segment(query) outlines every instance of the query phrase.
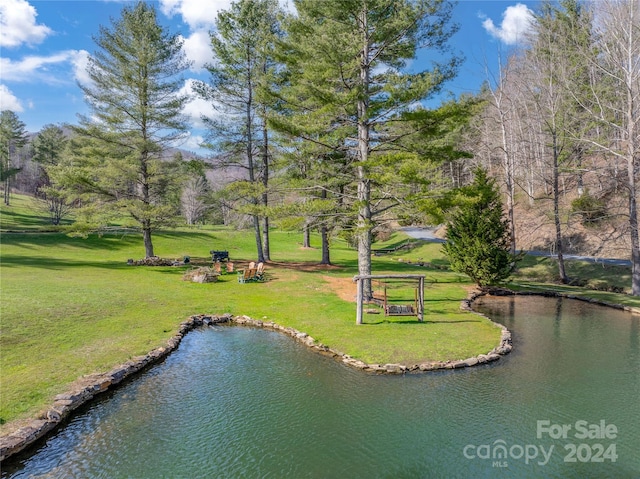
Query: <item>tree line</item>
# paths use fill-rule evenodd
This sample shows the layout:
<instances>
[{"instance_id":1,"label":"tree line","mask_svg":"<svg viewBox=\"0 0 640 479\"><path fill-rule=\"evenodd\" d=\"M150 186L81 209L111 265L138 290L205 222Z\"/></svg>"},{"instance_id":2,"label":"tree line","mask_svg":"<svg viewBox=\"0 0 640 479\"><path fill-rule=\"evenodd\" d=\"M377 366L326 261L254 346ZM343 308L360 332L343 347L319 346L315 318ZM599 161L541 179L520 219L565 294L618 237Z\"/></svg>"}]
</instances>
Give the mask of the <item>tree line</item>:
<instances>
[{"instance_id":1,"label":"tree line","mask_svg":"<svg viewBox=\"0 0 640 479\"><path fill-rule=\"evenodd\" d=\"M615 241L626 244L624 254L632 259L632 294L640 294L640 246L638 234L637 177L640 152L640 4L637 0L584 2L573 0L544 2L535 15L532 30L519 50L510 55L495 77L491 78L483 94L487 105L472 122L475 162L483 165L502 183L510 221L512 251L516 250L517 238L522 238L528 225L521 225L518 232L513 212L519 204L520 211L541 204L553 226L550 248L558 257L558 279L565 284L570 281L565 269L564 253L579 228L602 238L601 246Z\"/></svg>"},{"instance_id":2,"label":"tree line","mask_svg":"<svg viewBox=\"0 0 640 479\"><path fill-rule=\"evenodd\" d=\"M458 28L451 19L453 4L444 0L297 0L295 15L281 10L276 0L239 0L220 13L210 37L215 62L207 66L210 80L195 82L192 94L211 102L217 115L203 118L208 132L205 145L211 152L209 163L168 158L166 153L190 127L181 112L189 96L181 93L181 75L189 66L181 50L181 39L158 24L154 6L144 2L122 8L121 16L100 29L95 39L98 49L88 62L89 84L81 85L91 111L65 136L49 125L33 140L34 158L44 171L41 195L60 204L77 206L74 229L89 231L117 216L128 215L143 233L146 256L153 255L152 231L174 223L180 208L188 222L195 222L214 200L220 211L248 217L255 236L257 260L270 260L269 231L273 224L301 230L307 243L311 229L321 232L322 263L329 263L331 238L340 235L358 249L359 275L371 274L371 243L390 224L451 220L464 203L454 203L449 193L472 184L476 168L481 165L501 186L505 202L511 258L517 254L519 233L514 212L521 203L549 202L561 281L568 281L563 256L568 218L580 218L585 225L603 225L612 213L625 216L633 266L633 294L640 294L640 253L636 200L640 87L640 41L638 4L636 0L583 3L573 0L543 3L535 16L532 31L521 49L513 53L481 92L444 102L437 108L424 108L424 101L436 97L457 73L463 59L449 48L448 41ZM237 172L225 188L212 194L206 170ZM415 72L408 68L419 49L439 53L427 69ZM3 151L2 172L6 196L15 169ZM628 200L626 211L610 208L610 200L624 190ZM3 145L21 146L19 127L10 142L6 143L3 111Z\"/></svg>"}]
</instances>

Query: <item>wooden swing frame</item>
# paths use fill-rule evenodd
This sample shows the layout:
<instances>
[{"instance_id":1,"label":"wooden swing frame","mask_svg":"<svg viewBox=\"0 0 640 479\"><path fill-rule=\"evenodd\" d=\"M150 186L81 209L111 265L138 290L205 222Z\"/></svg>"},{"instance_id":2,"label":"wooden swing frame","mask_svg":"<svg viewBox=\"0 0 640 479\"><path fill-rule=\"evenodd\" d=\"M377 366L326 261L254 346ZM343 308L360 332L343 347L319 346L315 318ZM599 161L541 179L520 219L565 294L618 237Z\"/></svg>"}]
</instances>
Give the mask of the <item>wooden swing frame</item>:
<instances>
[{"instance_id":1,"label":"wooden swing frame","mask_svg":"<svg viewBox=\"0 0 640 479\"><path fill-rule=\"evenodd\" d=\"M385 316L415 316L418 310L418 288L416 287L414 291L414 301L413 305L406 304L402 305L393 305L389 303L387 292L387 283L383 281L376 281L378 287L382 287L382 297L373 290L373 280L372 282L372 297L370 301L379 306L381 306L384 312Z\"/></svg>"},{"instance_id":2,"label":"wooden swing frame","mask_svg":"<svg viewBox=\"0 0 640 479\"><path fill-rule=\"evenodd\" d=\"M362 324L364 296L363 280L367 280L399 279L416 281L417 285L414 303L416 310L410 316L417 316L419 322L424 322L424 285L425 275L356 275L353 279L357 284L357 301L356 324ZM391 313L387 303L386 285L383 298L378 298L378 300L382 299L386 316L405 316L410 314L404 312L396 313Z\"/></svg>"}]
</instances>

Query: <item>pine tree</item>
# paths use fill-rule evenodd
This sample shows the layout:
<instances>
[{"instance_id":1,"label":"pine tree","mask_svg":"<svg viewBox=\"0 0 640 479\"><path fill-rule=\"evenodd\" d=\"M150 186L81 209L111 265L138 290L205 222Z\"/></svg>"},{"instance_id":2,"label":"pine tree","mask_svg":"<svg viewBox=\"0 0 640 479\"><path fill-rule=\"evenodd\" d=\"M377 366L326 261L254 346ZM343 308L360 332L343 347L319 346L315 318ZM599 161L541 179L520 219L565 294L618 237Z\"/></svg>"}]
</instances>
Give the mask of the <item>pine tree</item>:
<instances>
[{"instance_id":1,"label":"pine tree","mask_svg":"<svg viewBox=\"0 0 640 479\"><path fill-rule=\"evenodd\" d=\"M258 261L269 260L269 219L265 212L268 205L268 192L269 172L272 156L267 118L270 105L262 93L270 81L274 62L270 51L279 32L279 18L281 14L276 0L240 0L218 14L215 33L211 33L211 46L216 62L207 66L210 76L210 83L194 82L194 89L199 96L211 102L220 114L217 118L204 118L209 130L207 147L218 154L220 161L219 167L237 166L246 169L248 185L235 185L236 191L246 198L248 207L241 208L252 216ZM261 231L260 217L263 221Z\"/></svg>"},{"instance_id":2,"label":"pine tree","mask_svg":"<svg viewBox=\"0 0 640 479\"><path fill-rule=\"evenodd\" d=\"M283 207L274 209L279 218L280 223L292 227L301 227L303 234L303 247L310 247L310 234L312 229L319 230L321 238L321 264L331 264L330 245L330 238L336 234L349 238L351 223L347 198L349 194L348 186L353 181L351 160L339 151L329 149L317 144L301 141L287 142L281 139L284 152L281 159L282 169L284 173L281 177L285 182L283 186L293 200Z\"/></svg>"},{"instance_id":3,"label":"pine tree","mask_svg":"<svg viewBox=\"0 0 640 479\"><path fill-rule=\"evenodd\" d=\"M467 275L482 288L500 283L511 275L520 256L514 256L510 251L510 236L509 221L505 218L499 190L493 179L488 178L486 171L478 168L472 185L459 189L461 203L448 221L446 239L443 249L449 260L453 270Z\"/></svg>"},{"instance_id":4,"label":"pine tree","mask_svg":"<svg viewBox=\"0 0 640 479\"><path fill-rule=\"evenodd\" d=\"M49 165L55 165L59 163L63 154L67 142L67 138L64 133L61 127L49 124L43 127L33 140L31 145L33 150L33 161L37 162L40 166L45 167Z\"/></svg>"},{"instance_id":5,"label":"pine tree","mask_svg":"<svg viewBox=\"0 0 640 479\"><path fill-rule=\"evenodd\" d=\"M43 204L43 209L50 217L52 224L59 225L63 217L69 212L71 207L68 195L58 180L65 150L68 140L61 127L54 125L46 125L32 141L33 161L40 165L41 175L36 194Z\"/></svg>"},{"instance_id":6,"label":"pine tree","mask_svg":"<svg viewBox=\"0 0 640 479\"><path fill-rule=\"evenodd\" d=\"M358 243L358 268L361 275L371 274L371 254L372 234L377 215L389 207L376 208L380 198L375 196L369 170L371 158L380 150L388 149L397 139L385 133L385 125L441 89L444 82L454 76L460 59L447 55L443 63L434 65L431 70L414 73L408 73L407 65L421 48L446 52L446 42L455 29L450 24L451 4L441 0L323 0L300 0L296 2L297 16L290 18L286 28L288 37L281 45L281 59L286 65L290 88L282 92L280 97L289 107L290 118L276 118L277 127L291 135L341 150L353 159L356 195L354 218ZM365 281L365 296L371 296L370 284Z\"/></svg>"},{"instance_id":7,"label":"pine tree","mask_svg":"<svg viewBox=\"0 0 640 479\"><path fill-rule=\"evenodd\" d=\"M181 112L189 96L178 93L184 82L179 76L189 65L184 56L181 37L170 33L158 24L155 8L143 1L123 8L120 18L112 20L111 28L102 26L95 41L99 49L89 60L88 73L92 83L81 86L92 112L92 117L82 117L82 127L74 130L84 138L83 146L87 155L75 155L75 166L80 169L77 185L94 196L93 207L100 205L110 210L119 209L128 213L142 231L146 257L153 256L152 230L172 222L178 210L164 197L173 171L162 160L163 153L185 136L188 127Z\"/></svg>"},{"instance_id":8,"label":"pine tree","mask_svg":"<svg viewBox=\"0 0 640 479\"><path fill-rule=\"evenodd\" d=\"M10 203L10 198L11 178L21 170L12 164L12 156L15 151L25 145L27 141L27 135L24 124L13 111L5 110L0 113L0 180L4 185L4 202L7 207Z\"/></svg>"}]
</instances>

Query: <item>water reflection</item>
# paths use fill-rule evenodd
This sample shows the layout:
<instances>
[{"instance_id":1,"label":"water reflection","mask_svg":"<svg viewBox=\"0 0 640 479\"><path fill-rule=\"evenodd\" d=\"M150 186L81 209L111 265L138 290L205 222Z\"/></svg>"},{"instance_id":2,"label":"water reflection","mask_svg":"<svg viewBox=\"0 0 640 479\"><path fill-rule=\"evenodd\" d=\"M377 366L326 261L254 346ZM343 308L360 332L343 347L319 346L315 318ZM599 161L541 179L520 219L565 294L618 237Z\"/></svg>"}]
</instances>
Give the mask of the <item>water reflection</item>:
<instances>
[{"instance_id":1,"label":"water reflection","mask_svg":"<svg viewBox=\"0 0 640 479\"><path fill-rule=\"evenodd\" d=\"M401 377L366 375L315 353L277 333L240 327L221 327L191 332L170 358L83 412L34 454L3 468L2 477L276 477L348 478L549 477L640 477L640 413L637 400L640 393L640 364L638 352L638 318L625 313L572 301L541 298L486 298L477 307L513 331L515 352L497 362L481 367ZM553 424L598 423L601 419L618 427L617 450L617 461L565 463L567 439L537 438L537 420L548 420ZM505 464L464 454L466 446L494 445L498 440L510 446L533 444L555 449L547 464L510 456Z\"/></svg>"}]
</instances>

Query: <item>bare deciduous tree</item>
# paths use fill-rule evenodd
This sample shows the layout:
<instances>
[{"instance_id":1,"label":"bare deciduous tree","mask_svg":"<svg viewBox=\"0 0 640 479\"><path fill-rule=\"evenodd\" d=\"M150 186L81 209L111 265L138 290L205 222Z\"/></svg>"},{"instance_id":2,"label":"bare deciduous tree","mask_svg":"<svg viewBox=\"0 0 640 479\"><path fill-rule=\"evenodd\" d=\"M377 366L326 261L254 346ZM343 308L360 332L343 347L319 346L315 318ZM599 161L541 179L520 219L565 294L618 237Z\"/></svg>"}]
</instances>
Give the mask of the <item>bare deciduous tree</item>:
<instances>
[{"instance_id":1,"label":"bare deciduous tree","mask_svg":"<svg viewBox=\"0 0 640 479\"><path fill-rule=\"evenodd\" d=\"M640 2L636 0L600 0L591 4L593 9L595 45L599 53L596 57L591 50L583 52L583 57L591 67L590 95L588 99L579 99L581 105L597 124L598 135L584 138L584 140L598 148L609 156L621 160L626 166L626 184L628 203L628 213L632 268L632 294L636 296L640 295L640 239L638 231L637 192L637 173L640 161Z\"/></svg>"},{"instance_id":2,"label":"bare deciduous tree","mask_svg":"<svg viewBox=\"0 0 640 479\"><path fill-rule=\"evenodd\" d=\"M193 225L202 219L208 208L205 197L209 189L205 178L200 177L196 177L188 180L183 189L181 196L181 207L183 215L188 225Z\"/></svg>"}]
</instances>

